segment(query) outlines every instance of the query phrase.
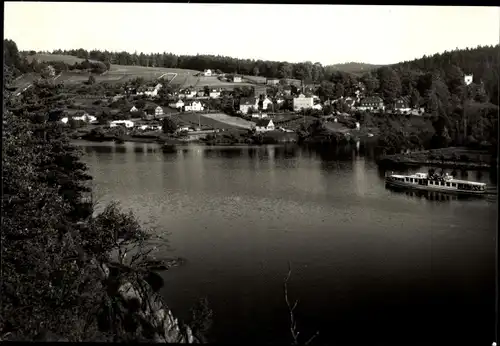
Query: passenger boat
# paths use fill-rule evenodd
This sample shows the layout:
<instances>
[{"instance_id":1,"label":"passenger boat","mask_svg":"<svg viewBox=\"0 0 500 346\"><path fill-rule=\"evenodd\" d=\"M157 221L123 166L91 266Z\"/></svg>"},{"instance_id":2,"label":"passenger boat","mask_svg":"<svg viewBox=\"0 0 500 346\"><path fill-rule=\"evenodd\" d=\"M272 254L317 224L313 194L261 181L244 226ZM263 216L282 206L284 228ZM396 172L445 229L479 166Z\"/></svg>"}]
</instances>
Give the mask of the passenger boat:
<instances>
[{"instance_id":1,"label":"passenger boat","mask_svg":"<svg viewBox=\"0 0 500 346\"><path fill-rule=\"evenodd\" d=\"M473 195L480 195L485 194L487 190L485 183L454 179L451 175L447 174L440 176L441 175L422 173L418 173L411 175L405 175L391 174L385 177L386 186L399 187L413 189L439 192L444 193L464 194Z\"/></svg>"}]
</instances>

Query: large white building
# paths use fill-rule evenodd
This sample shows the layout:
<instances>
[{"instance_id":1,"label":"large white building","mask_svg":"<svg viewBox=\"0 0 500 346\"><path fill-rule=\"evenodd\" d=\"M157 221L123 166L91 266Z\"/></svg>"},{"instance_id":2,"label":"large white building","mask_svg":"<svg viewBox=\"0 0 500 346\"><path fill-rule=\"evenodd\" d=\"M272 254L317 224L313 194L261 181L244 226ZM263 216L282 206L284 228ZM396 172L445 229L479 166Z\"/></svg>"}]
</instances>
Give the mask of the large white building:
<instances>
[{"instance_id":1,"label":"large white building","mask_svg":"<svg viewBox=\"0 0 500 346\"><path fill-rule=\"evenodd\" d=\"M313 107L314 103L314 101L312 97L307 97L303 94L300 94L299 96L293 99L293 107L294 111L299 111L302 109L308 109Z\"/></svg>"}]
</instances>

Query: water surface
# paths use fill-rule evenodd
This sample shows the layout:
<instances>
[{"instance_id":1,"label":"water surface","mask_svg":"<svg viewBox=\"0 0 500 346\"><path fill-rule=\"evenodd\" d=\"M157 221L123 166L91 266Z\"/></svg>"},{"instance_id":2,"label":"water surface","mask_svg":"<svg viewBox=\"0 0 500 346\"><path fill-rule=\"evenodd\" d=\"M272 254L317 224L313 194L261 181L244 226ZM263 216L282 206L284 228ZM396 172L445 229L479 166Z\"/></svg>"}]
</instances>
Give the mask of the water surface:
<instances>
[{"instance_id":1,"label":"water surface","mask_svg":"<svg viewBox=\"0 0 500 346\"><path fill-rule=\"evenodd\" d=\"M413 341L428 344L466 342L478 345L492 343L494 327L494 259L497 210L496 199L467 199L426 197L386 190L383 180L384 174L373 161L373 151L363 146L317 150L295 147L266 146L260 147L216 147L192 146L168 154L162 153L156 144L125 143L121 145L78 142L83 146L99 200L104 203L117 199L125 209L132 209L141 220L157 227L159 232L168 232L173 255L187 257L187 265L165 273L164 298L180 319L188 317L188 310L199 297L207 296L215 313L211 339L220 342L286 342L290 341L289 318L283 296L283 279L291 262L292 274L289 286L290 299L300 299L296 314L299 329L304 338L319 330L318 343L357 344L361 343L407 345ZM466 178L491 183L490 173L469 171Z\"/></svg>"}]
</instances>

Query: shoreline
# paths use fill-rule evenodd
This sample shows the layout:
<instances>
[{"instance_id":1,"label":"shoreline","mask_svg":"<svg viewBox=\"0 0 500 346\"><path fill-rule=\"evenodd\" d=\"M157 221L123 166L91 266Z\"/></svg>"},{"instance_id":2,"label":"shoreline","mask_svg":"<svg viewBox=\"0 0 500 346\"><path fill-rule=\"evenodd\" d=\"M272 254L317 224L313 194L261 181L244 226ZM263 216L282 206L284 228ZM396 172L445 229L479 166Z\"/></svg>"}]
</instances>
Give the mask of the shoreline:
<instances>
[{"instance_id":1,"label":"shoreline","mask_svg":"<svg viewBox=\"0 0 500 346\"><path fill-rule=\"evenodd\" d=\"M378 165L400 165L413 166L422 165L463 169L490 169L496 167L496 161L489 152L457 147L450 147L448 148L434 149L421 151L405 154L400 154L382 155L377 160Z\"/></svg>"}]
</instances>

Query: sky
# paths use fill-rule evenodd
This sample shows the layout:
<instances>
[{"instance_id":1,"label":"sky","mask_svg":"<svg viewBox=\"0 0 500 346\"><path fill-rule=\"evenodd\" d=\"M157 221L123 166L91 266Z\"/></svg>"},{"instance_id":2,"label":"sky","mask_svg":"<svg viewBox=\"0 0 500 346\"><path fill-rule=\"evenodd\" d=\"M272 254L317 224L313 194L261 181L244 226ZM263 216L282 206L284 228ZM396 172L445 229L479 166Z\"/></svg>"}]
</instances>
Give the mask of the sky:
<instances>
[{"instance_id":1,"label":"sky","mask_svg":"<svg viewBox=\"0 0 500 346\"><path fill-rule=\"evenodd\" d=\"M500 35L500 7L494 7L326 5L213 4L131 3L96 3L4 2L4 37L16 41L19 50L51 51L57 49L79 49L153 53L167 52L177 54L212 54L243 58L295 62L310 61L327 65L348 62L360 62L376 64L391 64L453 49L498 44Z\"/></svg>"}]
</instances>

